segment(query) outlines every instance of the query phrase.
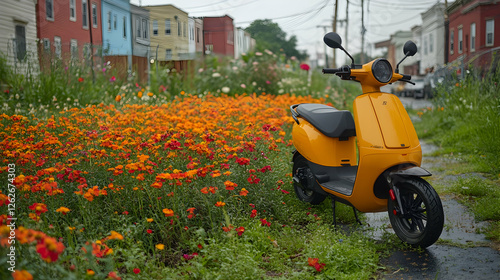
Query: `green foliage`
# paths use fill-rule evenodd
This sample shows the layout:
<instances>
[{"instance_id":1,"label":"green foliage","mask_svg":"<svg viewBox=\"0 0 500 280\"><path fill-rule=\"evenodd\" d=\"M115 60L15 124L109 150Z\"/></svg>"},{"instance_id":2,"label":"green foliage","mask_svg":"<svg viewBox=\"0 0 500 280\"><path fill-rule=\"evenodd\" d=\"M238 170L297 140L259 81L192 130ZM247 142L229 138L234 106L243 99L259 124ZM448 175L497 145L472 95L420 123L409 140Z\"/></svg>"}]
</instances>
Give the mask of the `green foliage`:
<instances>
[{"instance_id":1,"label":"green foliage","mask_svg":"<svg viewBox=\"0 0 500 280\"><path fill-rule=\"evenodd\" d=\"M250 26L245 29L256 41L257 46L257 50L261 51L268 50L277 53L282 51L285 53L286 57L290 58L294 56L300 60L306 59L307 54L304 52L300 52L296 49L297 41L296 36L291 36L287 41L286 37L286 33L281 29L277 23L275 23L268 19L263 20L256 20L250 24Z\"/></svg>"}]
</instances>

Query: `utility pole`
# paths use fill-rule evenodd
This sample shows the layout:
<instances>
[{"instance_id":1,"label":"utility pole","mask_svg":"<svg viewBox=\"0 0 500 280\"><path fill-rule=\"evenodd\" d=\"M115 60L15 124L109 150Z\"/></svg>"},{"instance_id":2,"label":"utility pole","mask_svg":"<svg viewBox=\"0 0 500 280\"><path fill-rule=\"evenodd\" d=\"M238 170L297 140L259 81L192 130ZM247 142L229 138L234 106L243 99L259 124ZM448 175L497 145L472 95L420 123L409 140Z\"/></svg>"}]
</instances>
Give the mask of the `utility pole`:
<instances>
[{"instance_id":1,"label":"utility pole","mask_svg":"<svg viewBox=\"0 0 500 280\"><path fill-rule=\"evenodd\" d=\"M333 27L332 29L336 34L337 26L337 18L338 4L338 0L335 0L334 15L334 17L332 27ZM336 50L337 49L333 48L332 69L336 67Z\"/></svg>"},{"instance_id":2,"label":"utility pole","mask_svg":"<svg viewBox=\"0 0 500 280\"><path fill-rule=\"evenodd\" d=\"M344 43L345 47L344 47L347 51L348 47L348 23L349 25L348 18L349 1L350 0L347 0L346 3L346 17L345 21L346 25L345 30L345 37L344 35L345 41L345 45Z\"/></svg>"},{"instance_id":3,"label":"utility pole","mask_svg":"<svg viewBox=\"0 0 500 280\"><path fill-rule=\"evenodd\" d=\"M450 44L449 39L450 41L449 31L449 27L448 8L448 1L446 0L445 1L444 19L445 37L444 56L444 62L446 65L449 61L448 60Z\"/></svg>"},{"instance_id":4,"label":"utility pole","mask_svg":"<svg viewBox=\"0 0 500 280\"><path fill-rule=\"evenodd\" d=\"M360 63L363 64L364 62L364 50L365 40L364 36L366 31L364 24L364 0L361 0L361 9L362 7L361 16L361 24L362 22L361 31L361 53L360 57L361 59Z\"/></svg>"},{"instance_id":5,"label":"utility pole","mask_svg":"<svg viewBox=\"0 0 500 280\"><path fill-rule=\"evenodd\" d=\"M325 68L328 68L329 63L328 62L328 56L327 51L326 44L323 43L324 48L325 62ZM327 32L327 28L330 26L321 25L316 26L319 28L322 27L324 30L325 35Z\"/></svg>"}]
</instances>

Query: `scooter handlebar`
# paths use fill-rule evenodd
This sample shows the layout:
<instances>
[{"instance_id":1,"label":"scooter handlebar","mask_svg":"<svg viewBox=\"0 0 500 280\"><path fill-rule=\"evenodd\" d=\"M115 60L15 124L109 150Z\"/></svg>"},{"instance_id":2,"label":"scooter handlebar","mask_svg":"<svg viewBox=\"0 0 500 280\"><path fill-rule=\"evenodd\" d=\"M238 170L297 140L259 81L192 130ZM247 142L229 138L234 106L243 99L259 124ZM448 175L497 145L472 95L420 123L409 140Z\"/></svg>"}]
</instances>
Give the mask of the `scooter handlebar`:
<instances>
[{"instance_id":1,"label":"scooter handlebar","mask_svg":"<svg viewBox=\"0 0 500 280\"><path fill-rule=\"evenodd\" d=\"M340 68L325 68L322 70L323 74L335 74L342 71L342 69Z\"/></svg>"}]
</instances>

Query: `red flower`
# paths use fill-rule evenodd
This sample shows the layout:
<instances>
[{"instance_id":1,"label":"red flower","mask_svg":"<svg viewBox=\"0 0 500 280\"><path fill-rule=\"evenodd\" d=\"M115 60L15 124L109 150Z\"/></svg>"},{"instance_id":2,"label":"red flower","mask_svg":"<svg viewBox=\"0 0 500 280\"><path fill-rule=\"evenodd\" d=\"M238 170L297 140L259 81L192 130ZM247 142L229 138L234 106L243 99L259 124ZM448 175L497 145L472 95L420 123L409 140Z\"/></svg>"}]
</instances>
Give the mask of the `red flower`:
<instances>
[{"instance_id":1,"label":"red flower","mask_svg":"<svg viewBox=\"0 0 500 280\"><path fill-rule=\"evenodd\" d=\"M321 269L325 266L325 263L319 263L319 262L318 258L308 258L308 265L314 267L318 272L322 270Z\"/></svg>"},{"instance_id":2,"label":"red flower","mask_svg":"<svg viewBox=\"0 0 500 280\"><path fill-rule=\"evenodd\" d=\"M41 239L37 245L36 248L42 259L49 263L57 261L58 258L60 254L64 251L65 247L62 243L58 242L55 238L51 237L46 237L42 239Z\"/></svg>"},{"instance_id":3,"label":"red flower","mask_svg":"<svg viewBox=\"0 0 500 280\"><path fill-rule=\"evenodd\" d=\"M250 217L252 218L256 217L257 213L257 210L253 209L252 209Z\"/></svg>"},{"instance_id":4,"label":"red flower","mask_svg":"<svg viewBox=\"0 0 500 280\"><path fill-rule=\"evenodd\" d=\"M135 274L139 274L140 273L140 269L138 268L134 268L133 271Z\"/></svg>"},{"instance_id":5,"label":"red flower","mask_svg":"<svg viewBox=\"0 0 500 280\"><path fill-rule=\"evenodd\" d=\"M300 64L300 69L307 71L311 70L310 69L310 66L308 64L302 63L304 64Z\"/></svg>"},{"instance_id":6,"label":"red flower","mask_svg":"<svg viewBox=\"0 0 500 280\"><path fill-rule=\"evenodd\" d=\"M260 219L261 223L261 226L265 226L269 227L271 226L271 222L267 221L264 217L264 219Z\"/></svg>"},{"instance_id":7,"label":"red flower","mask_svg":"<svg viewBox=\"0 0 500 280\"><path fill-rule=\"evenodd\" d=\"M78 82L82 82L85 80L81 77L79 77L78 80Z\"/></svg>"},{"instance_id":8,"label":"red flower","mask_svg":"<svg viewBox=\"0 0 500 280\"><path fill-rule=\"evenodd\" d=\"M241 227L236 228L236 231L239 236L240 236L244 233L245 229L245 228L241 226Z\"/></svg>"},{"instance_id":9,"label":"red flower","mask_svg":"<svg viewBox=\"0 0 500 280\"><path fill-rule=\"evenodd\" d=\"M149 229L146 231L148 234L152 234L153 232L153 230Z\"/></svg>"},{"instance_id":10,"label":"red flower","mask_svg":"<svg viewBox=\"0 0 500 280\"><path fill-rule=\"evenodd\" d=\"M228 191L234 190L234 188L238 186L237 184L230 181L228 181L224 182L224 183L226 190L230 190Z\"/></svg>"},{"instance_id":11,"label":"red flower","mask_svg":"<svg viewBox=\"0 0 500 280\"><path fill-rule=\"evenodd\" d=\"M29 207L30 210L35 210L35 211L38 216L42 213L44 213L48 211L46 205L42 203L35 203L30 206Z\"/></svg>"}]
</instances>

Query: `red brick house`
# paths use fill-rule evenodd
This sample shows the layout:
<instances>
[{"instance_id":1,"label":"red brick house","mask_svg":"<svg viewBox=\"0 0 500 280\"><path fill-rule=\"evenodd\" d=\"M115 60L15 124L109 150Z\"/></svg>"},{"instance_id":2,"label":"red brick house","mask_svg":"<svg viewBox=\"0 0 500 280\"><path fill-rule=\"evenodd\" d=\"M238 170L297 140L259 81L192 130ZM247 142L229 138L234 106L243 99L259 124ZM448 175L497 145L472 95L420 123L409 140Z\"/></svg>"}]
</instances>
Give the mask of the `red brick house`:
<instances>
[{"instance_id":1,"label":"red brick house","mask_svg":"<svg viewBox=\"0 0 500 280\"><path fill-rule=\"evenodd\" d=\"M99 46L102 46L101 0L38 0L36 5L37 35L40 41L39 54L40 52L40 60L49 59L54 56L64 59L88 57L90 53L90 44Z\"/></svg>"},{"instance_id":2,"label":"red brick house","mask_svg":"<svg viewBox=\"0 0 500 280\"><path fill-rule=\"evenodd\" d=\"M234 57L234 28L233 19L227 15L221 17L203 17L203 35L205 50L205 55L210 53Z\"/></svg>"},{"instance_id":3,"label":"red brick house","mask_svg":"<svg viewBox=\"0 0 500 280\"><path fill-rule=\"evenodd\" d=\"M449 45L448 60L451 65L468 67L466 66L470 65L484 69L489 69L493 60L499 61L498 55L495 59L494 53L500 51L500 2L493 0L457 0L448 7L447 11L449 18Z\"/></svg>"}]
</instances>

